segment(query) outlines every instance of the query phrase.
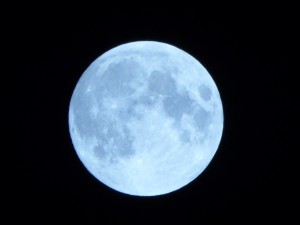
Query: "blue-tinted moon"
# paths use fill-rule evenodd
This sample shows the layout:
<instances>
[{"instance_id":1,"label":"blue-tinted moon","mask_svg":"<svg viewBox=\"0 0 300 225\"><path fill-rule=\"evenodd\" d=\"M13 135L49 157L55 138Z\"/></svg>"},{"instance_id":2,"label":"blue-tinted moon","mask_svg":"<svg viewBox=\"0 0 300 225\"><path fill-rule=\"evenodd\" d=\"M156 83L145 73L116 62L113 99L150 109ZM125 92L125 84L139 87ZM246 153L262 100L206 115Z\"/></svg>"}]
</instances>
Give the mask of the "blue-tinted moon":
<instances>
[{"instance_id":1,"label":"blue-tinted moon","mask_svg":"<svg viewBox=\"0 0 300 225\"><path fill-rule=\"evenodd\" d=\"M120 45L106 52L94 61L85 71L78 82L72 96L69 109L69 127L72 141L79 158L90 173L103 183L113 189L126 194L142 196L152 196L170 193L183 187L199 176L208 165L217 151L221 139L223 127L223 111L221 99L216 85L209 73L196 59L181 49L165 43L150 41L139 41Z\"/></svg>"}]
</instances>

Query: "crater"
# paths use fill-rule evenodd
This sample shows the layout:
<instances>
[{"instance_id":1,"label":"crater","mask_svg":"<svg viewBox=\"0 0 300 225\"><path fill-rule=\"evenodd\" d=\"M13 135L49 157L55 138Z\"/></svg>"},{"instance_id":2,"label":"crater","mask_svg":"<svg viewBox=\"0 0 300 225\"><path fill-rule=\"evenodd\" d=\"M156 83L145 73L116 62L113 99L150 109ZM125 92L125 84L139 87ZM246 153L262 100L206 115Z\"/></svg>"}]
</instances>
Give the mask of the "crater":
<instances>
[{"instance_id":1,"label":"crater","mask_svg":"<svg viewBox=\"0 0 300 225\"><path fill-rule=\"evenodd\" d=\"M212 93L211 89L207 86L202 84L199 88L200 95L203 100L205 101L209 101L211 99Z\"/></svg>"}]
</instances>

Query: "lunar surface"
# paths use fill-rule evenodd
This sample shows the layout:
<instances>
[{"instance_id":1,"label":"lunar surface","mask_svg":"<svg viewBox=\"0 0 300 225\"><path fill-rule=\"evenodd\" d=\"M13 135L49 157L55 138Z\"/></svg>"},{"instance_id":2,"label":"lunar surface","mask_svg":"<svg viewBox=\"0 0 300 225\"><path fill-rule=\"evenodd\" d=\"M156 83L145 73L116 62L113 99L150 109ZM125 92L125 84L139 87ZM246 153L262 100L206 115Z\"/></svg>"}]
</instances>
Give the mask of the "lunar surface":
<instances>
[{"instance_id":1,"label":"lunar surface","mask_svg":"<svg viewBox=\"0 0 300 225\"><path fill-rule=\"evenodd\" d=\"M95 60L85 71L78 82L72 96L69 109L69 127L72 141L75 149L81 161L91 174L104 184L117 191L131 195L144 196L152 196L170 193L183 187L199 176L208 165L217 151L221 139L223 127L223 113L222 104L218 90L212 78L205 68L192 56L176 47L165 43L150 41L139 41L120 45L108 51Z\"/></svg>"}]
</instances>

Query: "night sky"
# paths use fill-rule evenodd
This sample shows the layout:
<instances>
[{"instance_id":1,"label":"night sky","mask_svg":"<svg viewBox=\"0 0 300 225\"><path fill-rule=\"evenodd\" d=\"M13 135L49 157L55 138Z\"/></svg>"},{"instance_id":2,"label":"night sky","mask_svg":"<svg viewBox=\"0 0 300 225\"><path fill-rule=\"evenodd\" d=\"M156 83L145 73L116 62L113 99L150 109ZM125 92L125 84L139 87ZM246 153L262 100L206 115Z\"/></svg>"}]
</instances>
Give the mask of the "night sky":
<instances>
[{"instance_id":1,"label":"night sky","mask_svg":"<svg viewBox=\"0 0 300 225\"><path fill-rule=\"evenodd\" d=\"M300 90L292 88L295 84L290 66L293 48L293 28L288 18L283 19L275 14L259 19L255 16L233 17L232 19L200 16L197 9L184 9L181 13L170 11L149 9L132 12L105 9L95 17L82 19L83 15L79 16L65 17L61 15L40 15L20 18L11 28L12 39L8 37L13 54L11 58L16 63L11 68L13 83L13 92L5 95L11 104L13 122L5 128L12 138L13 158L2 160L10 162L8 196L7 207L11 220L31 224L222 224L256 224L262 221L269 223L279 221L294 221L296 210L293 206L296 199L296 164L292 163L293 153L298 150L293 144L300 134L295 131L295 118L299 116L299 100L293 99ZM224 114L224 127L222 139L217 153L205 171L195 180L187 186L170 194L154 197L134 197L114 191L101 183L88 172L78 158L73 147L68 130L68 108L72 93L79 78L92 61L105 52L118 45L137 40L151 40L169 43L187 52L200 61L212 76L219 90L223 104Z\"/></svg>"}]
</instances>

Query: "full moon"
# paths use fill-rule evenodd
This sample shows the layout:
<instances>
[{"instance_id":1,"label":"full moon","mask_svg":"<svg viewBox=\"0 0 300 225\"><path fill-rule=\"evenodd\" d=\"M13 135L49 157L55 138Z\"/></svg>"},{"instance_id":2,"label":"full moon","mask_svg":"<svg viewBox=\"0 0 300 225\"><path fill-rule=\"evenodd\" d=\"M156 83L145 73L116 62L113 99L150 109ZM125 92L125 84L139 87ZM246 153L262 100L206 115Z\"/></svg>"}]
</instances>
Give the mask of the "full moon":
<instances>
[{"instance_id":1,"label":"full moon","mask_svg":"<svg viewBox=\"0 0 300 225\"><path fill-rule=\"evenodd\" d=\"M184 187L200 175L210 163L218 148L221 139L223 128L223 111L221 99L216 84L206 69L194 57L182 50L169 44L152 41L138 41L119 45L104 53L89 65L79 80L72 95L69 108L69 129L73 144L79 158L88 171L101 182L116 191L131 195L142 196L155 196L169 193Z\"/></svg>"}]
</instances>

